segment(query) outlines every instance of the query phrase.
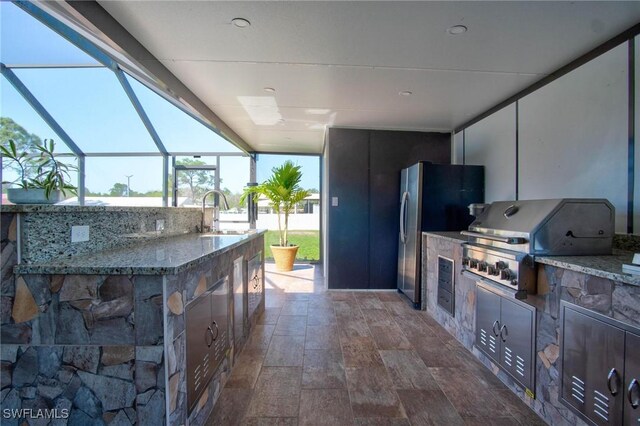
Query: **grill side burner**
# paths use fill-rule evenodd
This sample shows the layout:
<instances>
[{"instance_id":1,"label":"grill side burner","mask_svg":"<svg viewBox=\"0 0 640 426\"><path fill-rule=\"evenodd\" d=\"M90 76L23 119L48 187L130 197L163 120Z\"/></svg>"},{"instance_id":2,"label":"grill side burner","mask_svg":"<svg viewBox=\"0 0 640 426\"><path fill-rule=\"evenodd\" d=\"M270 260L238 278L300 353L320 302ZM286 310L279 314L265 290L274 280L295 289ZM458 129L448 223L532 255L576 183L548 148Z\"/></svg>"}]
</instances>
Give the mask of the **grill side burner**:
<instances>
[{"instance_id":1,"label":"grill side burner","mask_svg":"<svg viewBox=\"0 0 640 426\"><path fill-rule=\"evenodd\" d=\"M548 200L527 200L494 202L469 226L469 230L461 233L469 238L469 243L463 245L463 272L473 278L478 278L516 290L516 298L524 298L528 294L536 294L535 265L535 255L594 255L611 254L614 231L615 208L605 199L550 199Z\"/></svg>"}]
</instances>

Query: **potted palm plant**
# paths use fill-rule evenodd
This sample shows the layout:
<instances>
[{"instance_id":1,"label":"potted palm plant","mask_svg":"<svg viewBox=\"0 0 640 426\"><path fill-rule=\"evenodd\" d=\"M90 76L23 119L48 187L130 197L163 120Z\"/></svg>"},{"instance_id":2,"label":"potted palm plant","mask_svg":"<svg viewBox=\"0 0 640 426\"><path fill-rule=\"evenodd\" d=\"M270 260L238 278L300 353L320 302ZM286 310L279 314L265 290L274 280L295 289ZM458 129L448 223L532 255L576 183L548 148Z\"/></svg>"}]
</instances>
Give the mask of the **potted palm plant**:
<instances>
[{"instance_id":1,"label":"potted palm plant","mask_svg":"<svg viewBox=\"0 0 640 426\"><path fill-rule=\"evenodd\" d=\"M305 199L310 193L299 186L302 176L301 167L288 160L282 166L272 168L272 175L265 181L259 185L245 188L241 200L243 204L249 194L253 194L259 197L267 198L271 203L272 207L277 215L278 219L279 244L270 246L276 265L276 269L280 271L293 271L293 265L299 246L290 244L288 240L288 227L289 215L298 203Z\"/></svg>"},{"instance_id":2,"label":"potted palm plant","mask_svg":"<svg viewBox=\"0 0 640 426\"><path fill-rule=\"evenodd\" d=\"M9 201L16 204L53 204L64 200L67 192L76 195L76 187L68 183L70 179L69 171L78 169L74 166L66 164L57 159L54 154L55 144L53 140L46 140L41 144L34 143L32 147L35 151L35 155L26 151L18 152L15 142L9 138L6 145L0 145L0 155L15 163L20 176L13 182L2 181L3 184L12 184L16 187L7 189L7 194Z\"/></svg>"}]
</instances>

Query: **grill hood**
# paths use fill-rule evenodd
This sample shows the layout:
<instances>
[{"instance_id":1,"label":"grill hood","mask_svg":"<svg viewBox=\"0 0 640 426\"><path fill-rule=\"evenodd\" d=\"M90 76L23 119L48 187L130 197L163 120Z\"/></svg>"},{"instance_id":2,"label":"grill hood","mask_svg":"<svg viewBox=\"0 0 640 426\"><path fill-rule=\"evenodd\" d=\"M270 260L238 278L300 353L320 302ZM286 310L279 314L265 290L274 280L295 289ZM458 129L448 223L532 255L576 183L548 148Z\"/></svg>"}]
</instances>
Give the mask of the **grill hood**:
<instances>
[{"instance_id":1,"label":"grill hood","mask_svg":"<svg viewBox=\"0 0 640 426\"><path fill-rule=\"evenodd\" d=\"M492 203L469 227L469 232L463 232L473 243L536 255L594 255L611 254L614 231L615 209L606 199L546 199L537 200L500 201Z\"/></svg>"}]
</instances>

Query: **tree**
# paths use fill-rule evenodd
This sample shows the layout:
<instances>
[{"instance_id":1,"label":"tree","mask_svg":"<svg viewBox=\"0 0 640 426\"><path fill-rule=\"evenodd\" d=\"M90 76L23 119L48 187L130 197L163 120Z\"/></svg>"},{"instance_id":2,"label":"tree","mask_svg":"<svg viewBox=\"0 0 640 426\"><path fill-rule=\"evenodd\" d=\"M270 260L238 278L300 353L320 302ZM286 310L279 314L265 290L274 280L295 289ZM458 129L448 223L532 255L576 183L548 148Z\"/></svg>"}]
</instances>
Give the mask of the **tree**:
<instances>
[{"instance_id":1,"label":"tree","mask_svg":"<svg viewBox=\"0 0 640 426\"><path fill-rule=\"evenodd\" d=\"M237 208L239 208L241 205L240 201L242 194L238 193L233 193L230 189L226 188L223 188L222 191L225 195L230 209Z\"/></svg>"},{"instance_id":2,"label":"tree","mask_svg":"<svg viewBox=\"0 0 640 426\"><path fill-rule=\"evenodd\" d=\"M13 140L16 146L17 152L26 152L29 154L37 155L37 151L36 146L42 144L41 138L34 134L30 133L23 127L17 123L12 119L8 117L0 117L0 145L7 146L9 140ZM24 176L28 179L35 177L37 166L37 158L32 160L27 158L27 165ZM20 173L18 166L13 164L5 166L17 173Z\"/></svg>"},{"instance_id":3,"label":"tree","mask_svg":"<svg viewBox=\"0 0 640 426\"><path fill-rule=\"evenodd\" d=\"M301 166L295 164L289 160L280 166L272 168L272 175L264 182L256 186L246 187L241 199L243 205L249 194L266 197L270 202L278 218L279 241L282 248L288 246L288 221L290 213L293 211L296 205L309 195L308 191L301 188L299 184L302 178ZM284 218L284 224L281 223L281 213Z\"/></svg>"},{"instance_id":4,"label":"tree","mask_svg":"<svg viewBox=\"0 0 640 426\"><path fill-rule=\"evenodd\" d=\"M209 190L214 188L215 184L215 176L211 171L205 170L178 170L178 186L185 185L188 187L188 195L194 204L201 201L203 195ZM186 158L176 162L176 165L195 166L199 166L208 165L204 161ZM170 176L170 183L172 183L173 176Z\"/></svg>"},{"instance_id":5,"label":"tree","mask_svg":"<svg viewBox=\"0 0 640 426\"><path fill-rule=\"evenodd\" d=\"M109 191L108 195L111 196L119 197L126 196L127 194L127 184L121 183L115 183L111 189Z\"/></svg>"}]
</instances>

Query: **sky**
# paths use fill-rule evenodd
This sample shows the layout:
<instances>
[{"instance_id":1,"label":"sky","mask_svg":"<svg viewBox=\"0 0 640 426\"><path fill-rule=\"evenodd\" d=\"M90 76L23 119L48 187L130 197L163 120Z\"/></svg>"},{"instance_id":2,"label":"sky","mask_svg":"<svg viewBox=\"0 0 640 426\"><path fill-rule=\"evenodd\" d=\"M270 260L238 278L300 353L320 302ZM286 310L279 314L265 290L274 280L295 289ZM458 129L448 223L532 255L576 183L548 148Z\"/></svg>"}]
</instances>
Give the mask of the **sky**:
<instances>
[{"instance_id":1,"label":"sky","mask_svg":"<svg viewBox=\"0 0 640 426\"><path fill-rule=\"evenodd\" d=\"M104 68L43 68L37 69L13 69L16 75L79 147L86 153L113 153L117 152L158 153L157 148L113 72ZM6 64L98 64L95 60L11 3L2 1L0 5L0 61ZM184 152L241 152L236 148L212 131L189 116L131 77L127 76L129 82L163 143L169 151ZM126 183L129 175L132 190L143 192L162 189L162 164L161 157L87 157L85 186L94 192L108 192L115 182ZM56 141L56 152L66 153L71 151L3 76L0 80L0 116L11 118L31 133ZM303 167L303 188L319 188L319 161L317 156L259 155L257 166L258 182L265 180L273 167L289 159ZM249 159L245 157L221 157L220 173L223 186L234 192L240 192L249 180ZM215 158L203 156L202 161L215 165ZM77 184L77 176L72 176L72 182ZM5 170L4 179L9 177Z\"/></svg>"}]
</instances>

